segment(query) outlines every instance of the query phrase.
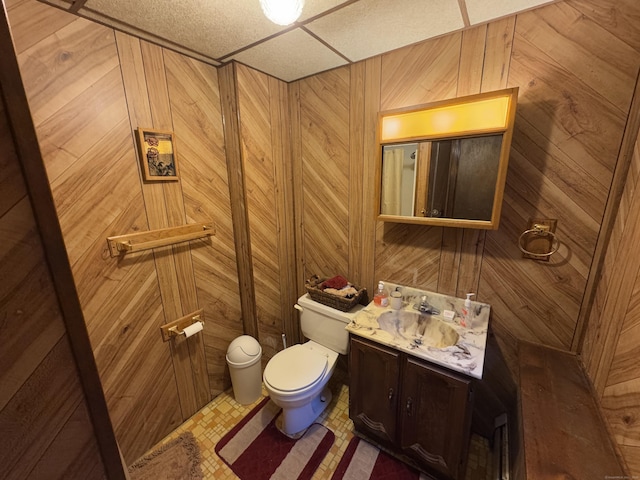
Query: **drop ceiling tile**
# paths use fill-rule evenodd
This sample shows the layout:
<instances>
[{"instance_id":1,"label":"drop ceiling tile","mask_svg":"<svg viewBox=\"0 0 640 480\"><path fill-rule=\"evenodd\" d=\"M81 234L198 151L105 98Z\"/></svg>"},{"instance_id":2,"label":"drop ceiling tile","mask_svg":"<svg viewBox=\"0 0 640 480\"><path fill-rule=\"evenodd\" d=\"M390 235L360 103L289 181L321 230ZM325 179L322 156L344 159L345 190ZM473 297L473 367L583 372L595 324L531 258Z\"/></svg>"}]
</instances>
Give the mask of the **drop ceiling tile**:
<instances>
[{"instance_id":1,"label":"drop ceiling tile","mask_svg":"<svg viewBox=\"0 0 640 480\"><path fill-rule=\"evenodd\" d=\"M344 65L348 62L307 33L300 29L296 29L257 45L232 57L233 59L288 82L320 72Z\"/></svg>"},{"instance_id":2,"label":"drop ceiling tile","mask_svg":"<svg viewBox=\"0 0 640 480\"><path fill-rule=\"evenodd\" d=\"M473 25L483 23L519 12L557 1L558 0L465 0L470 23Z\"/></svg>"},{"instance_id":3,"label":"drop ceiling tile","mask_svg":"<svg viewBox=\"0 0 640 480\"><path fill-rule=\"evenodd\" d=\"M132 24L139 29L153 33L161 38L199 52L212 58L220 58L268 36L283 30L285 27L275 25L264 17L258 0L246 1L206 0L89 0L85 4L86 8L115 19L125 24Z\"/></svg>"},{"instance_id":4,"label":"drop ceiling tile","mask_svg":"<svg viewBox=\"0 0 640 480\"><path fill-rule=\"evenodd\" d=\"M314 21L306 25L308 29L351 60L357 61L456 30L463 28L464 23L457 0L361 0Z\"/></svg>"},{"instance_id":5,"label":"drop ceiling tile","mask_svg":"<svg viewBox=\"0 0 640 480\"><path fill-rule=\"evenodd\" d=\"M305 0L305 4L298 22L303 22L313 17L333 8L352 1L353 0ZM259 0L250 0L253 1L259 2Z\"/></svg>"}]
</instances>

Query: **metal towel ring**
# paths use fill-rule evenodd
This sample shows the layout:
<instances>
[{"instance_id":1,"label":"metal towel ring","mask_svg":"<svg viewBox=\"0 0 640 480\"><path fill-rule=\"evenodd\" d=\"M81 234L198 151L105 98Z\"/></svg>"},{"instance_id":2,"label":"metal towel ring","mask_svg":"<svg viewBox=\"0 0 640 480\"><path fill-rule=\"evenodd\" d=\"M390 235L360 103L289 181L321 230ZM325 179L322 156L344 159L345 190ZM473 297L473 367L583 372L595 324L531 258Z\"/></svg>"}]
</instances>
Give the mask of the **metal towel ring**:
<instances>
[{"instance_id":1,"label":"metal towel ring","mask_svg":"<svg viewBox=\"0 0 640 480\"><path fill-rule=\"evenodd\" d=\"M521 251L525 254L535 258L548 258L559 250L560 243L555 234L555 233L548 230L537 224L534 224L533 228L527 230L523 232L520 236L518 240L518 246ZM522 239L528 234L533 234L539 236L546 236L550 235L553 237L551 243L551 249L549 252L541 253L536 253L526 250L522 245Z\"/></svg>"}]
</instances>

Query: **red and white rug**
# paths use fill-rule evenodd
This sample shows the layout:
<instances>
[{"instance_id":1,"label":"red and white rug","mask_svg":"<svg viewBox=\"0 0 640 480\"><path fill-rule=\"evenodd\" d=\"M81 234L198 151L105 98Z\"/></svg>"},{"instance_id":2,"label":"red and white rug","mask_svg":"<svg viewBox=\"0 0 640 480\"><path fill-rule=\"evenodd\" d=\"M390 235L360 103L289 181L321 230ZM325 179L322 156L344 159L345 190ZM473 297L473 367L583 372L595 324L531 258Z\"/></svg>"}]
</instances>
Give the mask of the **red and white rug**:
<instances>
[{"instance_id":1,"label":"red and white rug","mask_svg":"<svg viewBox=\"0 0 640 480\"><path fill-rule=\"evenodd\" d=\"M309 480L333 444L335 436L333 432L322 425L315 423L298 439L289 438L278 430L275 423L282 410L267 397L258 405L237 425L218 442L215 448L216 452L241 480L296 480Z\"/></svg>"},{"instance_id":2,"label":"red and white rug","mask_svg":"<svg viewBox=\"0 0 640 480\"><path fill-rule=\"evenodd\" d=\"M331 479L336 480L427 480L431 478L421 473L390 455L358 437L353 437L350 442Z\"/></svg>"}]
</instances>

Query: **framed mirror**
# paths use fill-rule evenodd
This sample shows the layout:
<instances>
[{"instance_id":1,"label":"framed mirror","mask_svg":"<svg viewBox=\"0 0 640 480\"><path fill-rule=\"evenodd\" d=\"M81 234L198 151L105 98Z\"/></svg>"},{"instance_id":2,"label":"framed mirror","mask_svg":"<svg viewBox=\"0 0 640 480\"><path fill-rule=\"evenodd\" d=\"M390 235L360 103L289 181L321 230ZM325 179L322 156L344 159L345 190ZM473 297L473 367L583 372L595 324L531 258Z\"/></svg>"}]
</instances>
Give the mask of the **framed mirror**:
<instances>
[{"instance_id":1,"label":"framed mirror","mask_svg":"<svg viewBox=\"0 0 640 480\"><path fill-rule=\"evenodd\" d=\"M469 228L498 229L515 115L518 88L513 88L403 109L379 113L378 144L379 158L376 177L377 219L382 221Z\"/></svg>"}]
</instances>

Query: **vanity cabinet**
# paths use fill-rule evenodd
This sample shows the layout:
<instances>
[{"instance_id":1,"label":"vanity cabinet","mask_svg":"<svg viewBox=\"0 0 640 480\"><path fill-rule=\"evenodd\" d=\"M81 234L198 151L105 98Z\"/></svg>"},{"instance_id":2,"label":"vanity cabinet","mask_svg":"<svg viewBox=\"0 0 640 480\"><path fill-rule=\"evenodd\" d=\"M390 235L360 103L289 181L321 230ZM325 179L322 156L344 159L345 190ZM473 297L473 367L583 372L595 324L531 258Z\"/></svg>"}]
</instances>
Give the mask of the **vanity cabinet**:
<instances>
[{"instance_id":1,"label":"vanity cabinet","mask_svg":"<svg viewBox=\"0 0 640 480\"><path fill-rule=\"evenodd\" d=\"M469 440L473 397L472 379L452 372L394 349L351 335L350 346L350 417L353 421L356 432L389 449L402 459L422 470L443 479L464 479Z\"/></svg>"}]
</instances>

